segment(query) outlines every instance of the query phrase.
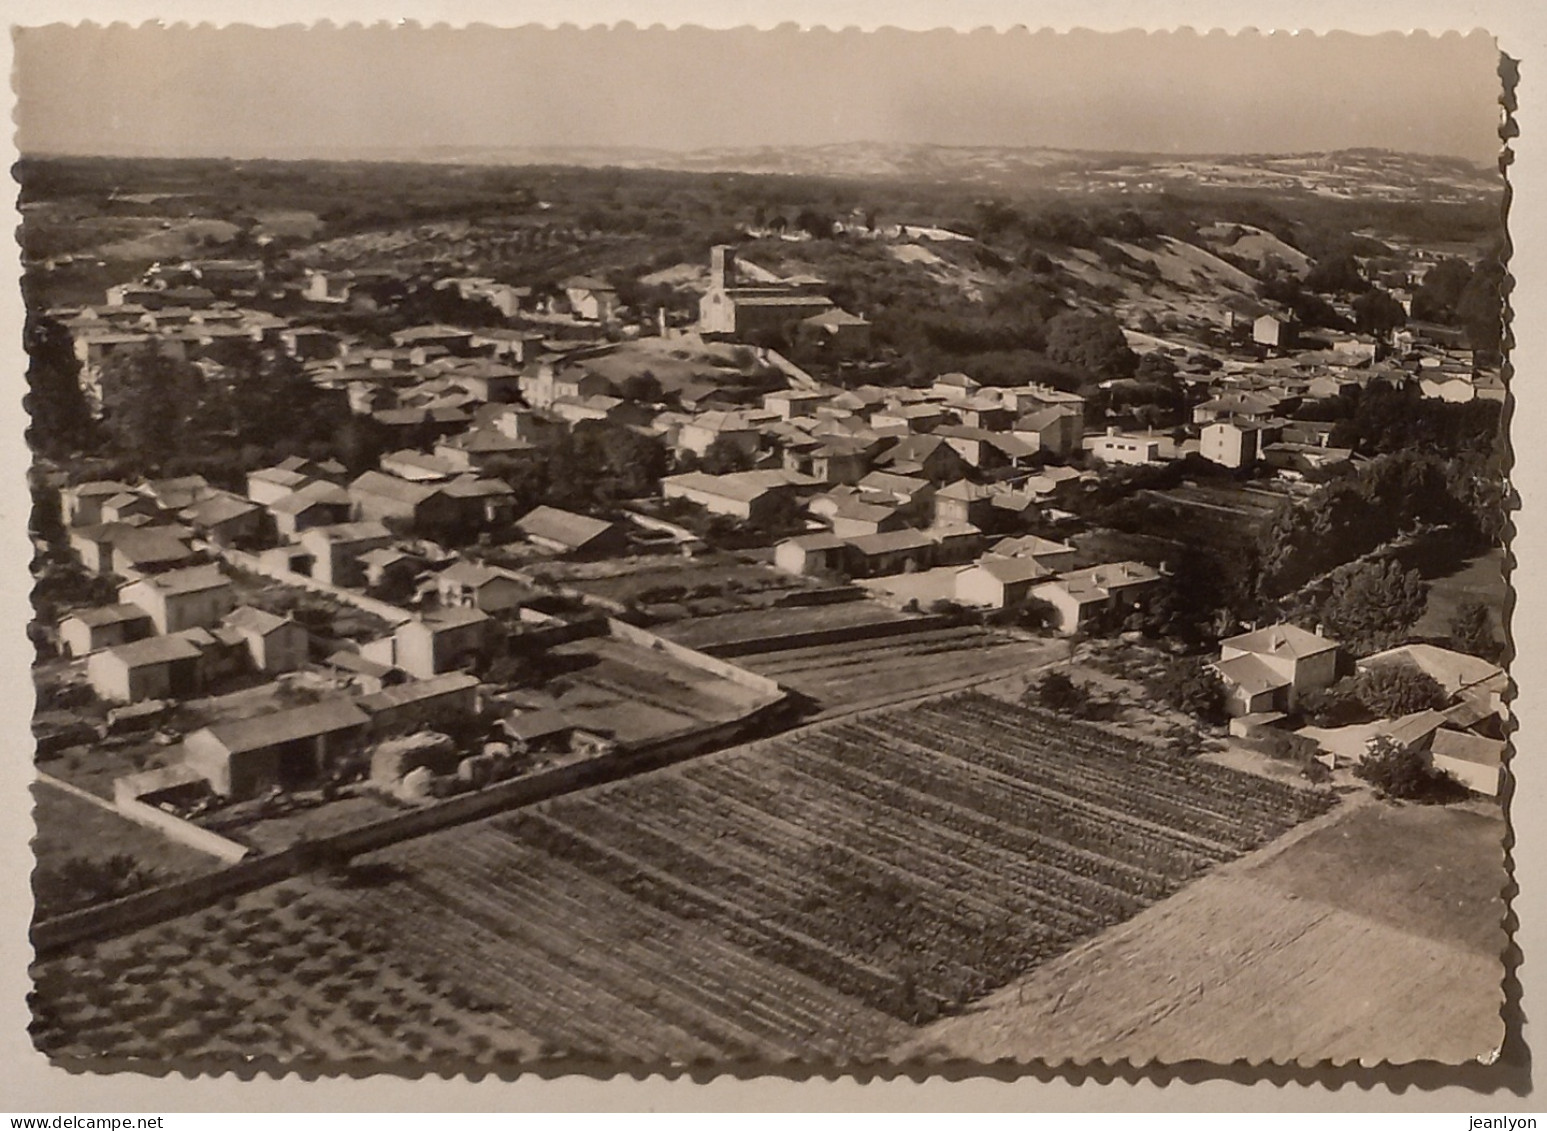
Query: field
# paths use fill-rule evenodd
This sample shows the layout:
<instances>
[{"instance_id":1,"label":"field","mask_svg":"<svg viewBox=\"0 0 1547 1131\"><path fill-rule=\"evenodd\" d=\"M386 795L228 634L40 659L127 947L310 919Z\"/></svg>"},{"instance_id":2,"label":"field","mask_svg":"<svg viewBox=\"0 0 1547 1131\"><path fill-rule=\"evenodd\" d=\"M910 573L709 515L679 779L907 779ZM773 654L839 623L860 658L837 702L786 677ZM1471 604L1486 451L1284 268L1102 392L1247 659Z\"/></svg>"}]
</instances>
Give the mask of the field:
<instances>
[{"instance_id":1,"label":"field","mask_svg":"<svg viewBox=\"0 0 1547 1131\"><path fill-rule=\"evenodd\" d=\"M1045 665L1066 655L1064 642L1032 639L1003 631L972 626L958 626L840 644L827 644L740 657L738 663L802 694L827 710L879 704L946 683L1007 674Z\"/></svg>"},{"instance_id":2,"label":"field","mask_svg":"<svg viewBox=\"0 0 1547 1131\"><path fill-rule=\"evenodd\" d=\"M817 606L792 606L750 610L682 620L660 627L660 635L689 647L701 649L762 639L773 636L838 629L864 625L896 623L906 618L868 599Z\"/></svg>"},{"instance_id":3,"label":"field","mask_svg":"<svg viewBox=\"0 0 1547 1131\"><path fill-rule=\"evenodd\" d=\"M554 695L558 706L575 725L627 742L637 742L703 724L711 724L741 717L760 705L757 693L712 673L620 639L601 637L571 642L551 649L547 658L563 673L548 682L547 690Z\"/></svg>"},{"instance_id":4,"label":"field","mask_svg":"<svg viewBox=\"0 0 1547 1131\"><path fill-rule=\"evenodd\" d=\"M41 781L32 786L32 818L38 830L31 844L37 868L53 868L76 856L99 862L119 853L131 854L139 864L153 871L161 881L211 871L220 865L215 858L173 842L155 830L139 825L111 810Z\"/></svg>"},{"instance_id":5,"label":"field","mask_svg":"<svg viewBox=\"0 0 1547 1131\"><path fill-rule=\"evenodd\" d=\"M54 1056L231 1055L391 1059L445 1056L505 1064L542 1052L641 1060L756 1057L837 1060L880 1057L907 1039L912 1027L956 1010L1178 891L1190 881L1331 807L1333 797L1187 760L1052 717L970 694L800 732L396 846L357 862L352 880L296 880L187 919L46 961L38 969L37 1041Z\"/></svg>"},{"instance_id":6,"label":"field","mask_svg":"<svg viewBox=\"0 0 1547 1131\"><path fill-rule=\"evenodd\" d=\"M759 603L781 593L816 587L814 583L765 565L745 562L730 554L713 554L691 559L657 556L613 559L589 563L548 563L527 568L536 579L565 585L592 596L620 602L647 605L681 605L710 600L724 606L714 611L726 611Z\"/></svg>"},{"instance_id":7,"label":"field","mask_svg":"<svg viewBox=\"0 0 1547 1131\"><path fill-rule=\"evenodd\" d=\"M1284 838L1271 849L1219 870L1179 895L985 999L972 1015L942 1020L911 1039L897 1054L982 1060L1042 1058L1235 1061L1314 1059L1460 1062L1493 1051L1502 1040L1503 822L1496 810L1369 804L1351 805Z\"/></svg>"}]
</instances>

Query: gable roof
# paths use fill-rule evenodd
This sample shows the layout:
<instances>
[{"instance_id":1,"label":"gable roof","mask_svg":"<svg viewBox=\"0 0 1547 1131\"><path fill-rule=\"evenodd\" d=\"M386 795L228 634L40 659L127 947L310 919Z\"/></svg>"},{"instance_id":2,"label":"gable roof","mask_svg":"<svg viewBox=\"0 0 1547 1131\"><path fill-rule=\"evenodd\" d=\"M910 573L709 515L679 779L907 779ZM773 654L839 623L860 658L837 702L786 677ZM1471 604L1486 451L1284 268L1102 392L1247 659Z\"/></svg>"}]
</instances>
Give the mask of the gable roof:
<instances>
[{"instance_id":1,"label":"gable roof","mask_svg":"<svg viewBox=\"0 0 1547 1131\"><path fill-rule=\"evenodd\" d=\"M1442 728L1435 733L1431 749L1431 756L1450 758L1492 768L1501 766L1506 745L1504 741Z\"/></svg>"},{"instance_id":2,"label":"gable roof","mask_svg":"<svg viewBox=\"0 0 1547 1131\"><path fill-rule=\"evenodd\" d=\"M221 622L224 626L241 631L253 632L266 636L288 624L296 624L290 617L282 617L267 611L251 606L240 606L225 616Z\"/></svg>"},{"instance_id":3,"label":"gable roof","mask_svg":"<svg viewBox=\"0 0 1547 1131\"><path fill-rule=\"evenodd\" d=\"M120 593L135 586L145 586L164 595L181 595L211 590L230 586L230 582L216 565L209 564L174 570L128 583L120 589Z\"/></svg>"},{"instance_id":4,"label":"gable roof","mask_svg":"<svg viewBox=\"0 0 1547 1131\"><path fill-rule=\"evenodd\" d=\"M967 567L962 571L980 570L1003 584L1014 584L1049 576L1054 572L1030 557L1004 557L984 556L975 565Z\"/></svg>"},{"instance_id":5,"label":"gable roof","mask_svg":"<svg viewBox=\"0 0 1547 1131\"><path fill-rule=\"evenodd\" d=\"M1280 674L1271 668L1256 654L1248 653L1229 660L1213 662L1211 666L1222 678L1253 696L1290 685L1292 681L1289 677Z\"/></svg>"},{"instance_id":6,"label":"gable roof","mask_svg":"<svg viewBox=\"0 0 1547 1131\"><path fill-rule=\"evenodd\" d=\"M109 605L78 610L66 617L65 620L76 620L85 625L94 628L140 620L150 620L149 615L140 606L130 603L117 603Z\"/></svg>"},{"instance_id":7,"label":"gable roof","mask_svg":"<svg viewBox=\"0 0 1547 1131\"><path fill-rule=\"evenodd\" d=\"M535 537L558 543L573 549L581 548L615 529L615 524L606 521L548 506L539 506L516 521L516 527L529 537Z\"/></svg>"},{"instance_id":8,"label":"gable roof","mask_svg":"<svg viewBox=\"0 0 1547 1131\"><path fill-rule=\"evenodd\" d=\"M202 654L199 648L189 640L179 635L149 637L143 640L107 649L110 654L130 668L197 658Z\"/></svg>"},{"instance_id":9,"label":"gable roof","mask_svg":"<svg viewBox=\"0 0 1547 1131\"><path fill-rule=\"evenodd\" d=\"M250 501L226 494L220 494L200 501L180 512L179 516L197 527L213 527L257 512L260 508Z\"/></svg>"},{"instance_id":10,"label":"gable roof","mask_svg":"<svg viewBox=\"0 0 1547 1131\"><path fill-rule=\"evenodd\" d=\"M479 686L479 680L470 674L459 672L452 672L426 679L409 681L357 699L355 705L369 714L394 707L407 705L442 695L453 694Z\"/></svg>"},{"instance_id":11,"label":"gable roof","mask_svg":"<svg viewBox=\"0 0 1547 1131\"><path fill-rule=\"evenodd\" d=\"M405 480L373 470L365 472L351 482L348 489L350 494L369 494L416 506L441 492L437 486Z\"/></svg>"},{"instance_id":12,"label":"gable roof","mask_svg":"<svg viewBox=\"0 0 1547 1131\"><path fill-rule=\"evenodd\" d=\"M1421 643L1404 645L1368 657L1358 663L1361 668L1379 667L1397 663L1409 663L1434 678L1452 697L1464 688L1495 682L1501 691L1508 680L1502 668L1485 660L1464 653L1434 645Z\"/></svg>"},{"instance_id":13,"label":"gable roof","mask_svg":"<svg viewBox=\"0 0 1547 1131\"><path fill-rule=\"evenodd\" d=\"M341 698L261 715L203 728L232 754L261 749L284 743L364 726L369 722L369 717L350 700Z\"/></svg>"}]
</instances>

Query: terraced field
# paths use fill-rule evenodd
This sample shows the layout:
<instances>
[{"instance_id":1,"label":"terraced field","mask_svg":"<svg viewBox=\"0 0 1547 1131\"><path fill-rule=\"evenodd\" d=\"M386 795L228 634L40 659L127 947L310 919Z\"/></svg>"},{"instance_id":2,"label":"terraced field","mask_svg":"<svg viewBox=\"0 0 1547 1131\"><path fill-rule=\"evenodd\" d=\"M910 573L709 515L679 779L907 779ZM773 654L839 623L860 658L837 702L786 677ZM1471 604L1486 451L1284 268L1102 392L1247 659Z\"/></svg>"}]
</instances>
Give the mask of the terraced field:
<instances>
[{"instance_id":1,"label":"terraced field","mask_svg":"<svg viewBox=\"0 0 1547 1131\"><path fill-rule=\"evenodd\" d=\"M361 862L354 882L293 881L207 914L45 962L39 971L38 1042L55 1055L91 1057L162 1047L145 1033L172 1033L179 1054L363 1057L401 1056L512 1064L544 1052L650 1061L794 1058L821 1063L884 1056L926 1022L950 1014L1334 804L1333 796L1193 761L977 694L965 694L802 731L392 847ZM110 979L121 976L137 987L132 1006L120 1008Z\"/></svg>"}]
</instances>

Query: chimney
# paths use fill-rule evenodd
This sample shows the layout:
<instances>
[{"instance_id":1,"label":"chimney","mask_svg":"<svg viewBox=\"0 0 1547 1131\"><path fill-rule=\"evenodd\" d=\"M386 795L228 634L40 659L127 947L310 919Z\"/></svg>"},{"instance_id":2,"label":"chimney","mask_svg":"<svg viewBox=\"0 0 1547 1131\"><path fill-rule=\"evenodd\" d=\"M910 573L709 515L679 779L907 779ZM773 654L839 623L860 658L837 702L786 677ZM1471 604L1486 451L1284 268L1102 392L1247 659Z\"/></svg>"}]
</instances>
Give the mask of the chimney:
<instances>
[{"instance_id":1,"label":"chimney","mask_svg":"<svg viewBox=\"0 0 1547 1131\"><path fill-rule=\"evenodd\" d=\"M1119 435L1120 431L1118 427L1114 425L1109 425L1106 429L1106 435L1109 437L1114 437Z\"/></svg>"},{"instance_id":2,"label":"chimney","mask_svg":"<svg viewBox=\"0 0 1547 1131\"><path fill-rule=\"evenodd\" d=\"M711 251L711 269L710 288L724 290L731 285L735 259L734 249L727 245L715 245Z\"/></svg>"}]
</instances>

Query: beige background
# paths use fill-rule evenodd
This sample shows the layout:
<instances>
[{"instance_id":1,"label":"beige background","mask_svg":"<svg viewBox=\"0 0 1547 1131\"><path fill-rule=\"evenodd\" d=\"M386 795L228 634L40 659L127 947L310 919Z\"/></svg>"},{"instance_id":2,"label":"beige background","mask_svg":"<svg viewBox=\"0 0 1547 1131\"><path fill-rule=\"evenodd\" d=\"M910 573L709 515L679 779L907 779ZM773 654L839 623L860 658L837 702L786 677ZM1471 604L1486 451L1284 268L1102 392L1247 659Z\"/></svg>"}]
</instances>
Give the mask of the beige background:
<instances>
[{"instance_id":1,"label":"beige background","mask_svg":"<svg viewBox=\"0 0 1547 1131\"><path fill-rule=\"evenodd\" d=\"M1513 1067L1464 1074L1413 1067L1317 1072L1298 1069L1192 1066L1177 1070L1039 1070L1016 1079L917 1075L884 1081L660 1078L453 1081L388 1077L334 1080L76 1076L48 1067L25 1036L27 880L31 828L25 787L30 775L28 654L21 626L29 614L26 537L19 296L10 284L0 300L0 359L13 391L0 401L0 559L7 563L0 589L0 622L9 625L11 646L0 649L0 813L0 1057L0 1109L26 1112L264 1110L671 1110L675 1109L1110 1110L1447 1110L1478 1113L1541 1110L1540 1098L1517 1094L1530 1086L1517 1048ZM833 27L1043 27L1346 30L1365 33L1488 29L1521 65L1511 233L1514 243L1516 482L1526 508L1517 517L1516 678L1519 684L1515 798L1518 946L1527 955L1547 955L1547 827L1532 818L1547 798L1547 773L1539 766L1547 725L1547 636L1531 629L1547 622L1547 527L1540 515L1547 479L1547 330L1534 315L1547 307L1547 168L1547 21L1538 0L1366 0L1361 4L1259 0L1068 0L926 3L919 0L774 0L720 3L658 0L379 2L268 0L260 4L136 0L9 0L10 23L30 26L57 21L255 22L270 26L327 18L337 23L407 17L424 24L613 23L770 27L786 22ZM1547 994L1539 957L1520 966L1527 1045ZM8 136L0 146L8 166L16 154ZM10 40L0 45L9 68Z\"/></svg>"}]
</instances>

